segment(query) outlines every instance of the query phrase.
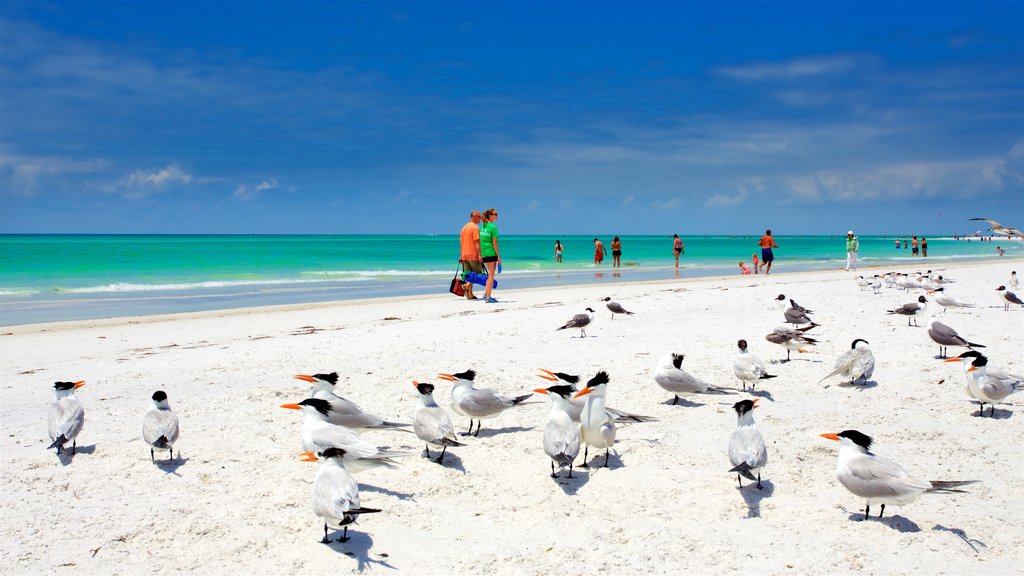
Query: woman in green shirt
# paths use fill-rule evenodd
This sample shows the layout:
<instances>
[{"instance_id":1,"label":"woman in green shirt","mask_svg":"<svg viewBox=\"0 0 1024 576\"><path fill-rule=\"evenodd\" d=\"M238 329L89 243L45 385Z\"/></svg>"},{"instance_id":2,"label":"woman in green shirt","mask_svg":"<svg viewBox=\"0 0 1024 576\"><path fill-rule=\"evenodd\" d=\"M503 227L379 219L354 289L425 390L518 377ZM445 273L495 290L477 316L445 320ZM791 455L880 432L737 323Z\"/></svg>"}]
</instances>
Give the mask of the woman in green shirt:
<instances>
[{"instance_id":1,"label":"woman in green shirt","mask_svg":"<svg viewBox=\"0 0 1024 576\"><path fill-rule=\"evenodd\" d=\"M487 269L488 275L485 287L485 302L492 303L498 302L491 295L497 267L501 262L498 246L498 229L494 222L498 216L496 209L490 208L483 213L484 221L480 229L481 253L484 265Z\"/></svg>"}]
</instances>

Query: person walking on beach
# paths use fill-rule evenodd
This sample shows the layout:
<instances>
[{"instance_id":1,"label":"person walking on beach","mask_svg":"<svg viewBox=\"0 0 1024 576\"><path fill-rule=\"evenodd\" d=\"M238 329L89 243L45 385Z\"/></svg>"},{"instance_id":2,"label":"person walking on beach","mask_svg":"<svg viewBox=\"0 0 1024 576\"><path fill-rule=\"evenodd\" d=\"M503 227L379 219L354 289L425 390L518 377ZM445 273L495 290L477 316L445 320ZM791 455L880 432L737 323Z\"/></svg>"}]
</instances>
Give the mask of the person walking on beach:
<instances>
[{"instance_id":1,"label":"person walking on beach","mask_svg":"<svg viewBox=\"0 0 1024 576\"><path fill-rule=\"evenodd\" d=\"M619 237L615 236L611 244L611 248L613 259L613 267L620 267L621 263L621 243Z\"/></svg>"},{"instance_id":2,"label":"person walking on beach","mask_svg":"<svg viewBox=\"0 0 1024 576\"><path fill-rule=\"evenodd\" d=\"M773 260L774 260L773 249L778 247L775 242L770 229L767 229L765 235L761 237L758 244L761 248L762 252L761 258L762 266L765 271L765 275L769 275Z\"/></svg>"},{"instance_id":3,"label":"person walking on beach","mask_svg":"<svg viewBox=\"0 0 1024 576\"><path fill-rule=\"evenodd\" d=\"M470 216L470 220L463 227L460 233L460 262L463 266L464 274L471 271L481 275L484 269L482 261L479 225L482 219L481 212L473 210ZM469 301L478 299L473 293L473 282L465 282L465 296Z\"/></svg>"},{"instance_id":4,"label":"person walking on beach","mask_svg":"<svg viewBox=\"0 0 1024 576\"><path fill-rule=\"evenodd\" d=\"M859 238L855 236L852 230L849 230L846 239L846 246L847 258L845 271L856 270L858 251L859 253Z\"/></svg>"},{"instance_id":5,"label":"person walking on beach","mask_svg":"<svg viewBox=\"0 0 1024 576\"><path fill-rule=\"evenodd\" d=\"M488 272L485 288L485 303L494 303L498 302L491 295L495 278L496 271L501 262L498 244L498 229L494 222L499 216L495 208L489 208L483 214L484 221L480 229L480 240L482 261Z\"/></svg>"},{"instance_id":6,"label":"person walking on beach","mask_svg":"<svg viewBox=\"0 0 1024 576\"><path fill-rule=\"evenodd\" d=\"M927 240L926 238L922 236L921 241L921 249L922 257L927 257Z\"/></svg>"},{"instance_id":7,"label":"person walking on beach","mask_svg":"<svg viewBox=\"0 0 1024 576\"><path fill-rule=\"evenodd\" d=\"M605 249L602 242L598 238L594 238L594 246L595 250L594 261L595 264L602 264L605 253Z\"/></svg>"},{"instance_id":8,"label":"person walking on beach","mask_svg":"<svg viewBox=\"0 0 1024 576\"><path fill-rule=\"evenodd\" d=\"M563 248L560 242L560 240L556 240L555 248L554 249L554 253L555 259L557 263L562 263Z\"/></svg>"},{"instance_id":9,"label":"person walking on beach","mask_svg":"<svg viewBox=\"0 0 1024 576\"><path fill-rule=\"evenodd\" d=\"M673 239L673 249L675 260L675 267L679 269L679 260L680 256L684 253L684 246L683 241L679 238L678 234L674 234Z\"/></svg>"}]
</instances>

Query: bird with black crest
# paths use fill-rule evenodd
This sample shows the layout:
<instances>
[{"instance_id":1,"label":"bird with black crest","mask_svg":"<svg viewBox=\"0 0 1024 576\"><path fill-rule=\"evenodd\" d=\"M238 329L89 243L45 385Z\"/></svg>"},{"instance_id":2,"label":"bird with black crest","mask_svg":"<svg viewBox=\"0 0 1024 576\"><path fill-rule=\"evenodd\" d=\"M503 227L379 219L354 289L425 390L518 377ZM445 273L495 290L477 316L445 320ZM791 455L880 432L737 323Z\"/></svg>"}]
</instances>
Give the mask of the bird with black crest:
<instances>
[{"instance_id":1,"label":"bird with black crest","mask_svg":"<svg viewBox=\"0 0 1024 576\"><path fill-rule=\"evenodd\" d=\"M413 414L413 431L419 439L427 443L426 450L426 457L431 459L430 448L431 444L441 449L439 456L434 461L442 465L445 453L448 447L465 446L456 437L450 414L436 403L433 394L435 388L433 384L427 383L421 383L414 380L411 385L418 391L420 403Z\"/></svg>"},{"instance_id":2,"label":"bird with black crest","mask_svg":"<svg viewBox=\"0 0 1024 576\"><path fill-rule=\"evenodd\" d=\"M470 418L469 430L465 435L479 435L482 419L495 417L512 407L520 404L530 397L533 393L514 397L504 395L491 388L475 388L476 372L471 369L457 374L444 373L438 374L439 378L454 383L451 390L452 408L456 413ZM476 434L473 433L473 424L474 418L477 422Z\"/></svg>"},{"instance_id":3,"label":"bird with black crest","mask_svg":"<svg viewBox=\"0 0 1024 576\"><path fill-rule=\"evenodd\" d=\"M573 463L578 454L581 438L580 427L572 418L568 411L572 408L570 401L575 392L572 386L565 384L558 384L545 388L537 388L534 392L547 395L551 398L551 408L543 435L543 447L546 453L551 459L551 478L557 478L556 464L559 470L568 468L568 478L572 478L572 469Z\"/></svg>"},{"instance_id":4,"label":"bird with black crest","mask_svg":"<svg viewBox=\"0 0 1024 576\"><path fill-rule=\"evenodd\" d=\"M758 398L748 400L743 400L735 403L733 407L737 415L737 426L730 437L728 449L728 455L731 463L734 467L728 471L737 473L737 480L740 488L742 488L741 476L757 482L756 487L762 489L761 472L767 462L767 452L766 445L762 436L756 427L753 417L753 411L757 406Z\"/></svg>"},{"instance_id":5,"label":"bird with black crest","mask_svg":"<svg viewBox=\"0 0 1024 576\"><path fill-rule=\"evenodd\" d=\"M64 452L65 443L72 443L71 454L75 454L77 447L76 439L83 427L85 419L84 409L75 391L85 385L85 381L71 382L58 381L53 384L55 402L48 408L48 433L52 442L47 448L56 448L58 454Z\"/></svg>"},{"instance_id":6,"label":"bird with black crest","mask_svg":"<svg viewBox=\"0 0 1024 576\"><path fill-rule=\"evenodd\" d=\"M588 381L586 387L576 393L575 397L587 396L587 401L581 415L580 430L582 439L585 444L585 453L582 467L588 467L587 457L590 446L606 450L605 467L608 467L610 452L615 443L616 429L615 420L608 415L605 409L607 390L609 379L607 372L599 371L593 378Z\"/></svg>"},{"instance_id":7,"label":"bird with black crest","mask_svg":"<svg viewBox=\"0 0 1024 576\"><path fill-rule=\"evenodd\" d=\"M179 424L177 415L171 410L166 393L162 391L156 391L152 396L152 406L145 414L143 420L143 438L146 443L151 446L151 461L155 461L154 450L169 451L169 460L174 460L174 446L179 434Z\"/></svg>"}]
</instances>

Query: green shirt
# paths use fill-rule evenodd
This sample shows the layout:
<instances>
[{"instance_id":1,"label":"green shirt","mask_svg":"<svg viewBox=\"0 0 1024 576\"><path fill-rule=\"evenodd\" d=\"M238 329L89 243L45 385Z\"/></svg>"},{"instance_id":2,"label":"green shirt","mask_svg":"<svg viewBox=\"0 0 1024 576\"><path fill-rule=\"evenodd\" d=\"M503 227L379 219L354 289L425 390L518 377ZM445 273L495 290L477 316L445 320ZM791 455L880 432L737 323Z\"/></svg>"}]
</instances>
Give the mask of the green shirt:
<instances>
[{"instance_id":1,"label":"green shirt","mask_svg":"<svg viewBox=\"0 0 1024 576\"><path fill-rule=\"evenodd\" d=\"M498 229L496 225L490 222L486 222L481 225L480 230L481 252L482 257L496 257L497 255L491 239L498 239Z\"/></svg>"}]
</instances>

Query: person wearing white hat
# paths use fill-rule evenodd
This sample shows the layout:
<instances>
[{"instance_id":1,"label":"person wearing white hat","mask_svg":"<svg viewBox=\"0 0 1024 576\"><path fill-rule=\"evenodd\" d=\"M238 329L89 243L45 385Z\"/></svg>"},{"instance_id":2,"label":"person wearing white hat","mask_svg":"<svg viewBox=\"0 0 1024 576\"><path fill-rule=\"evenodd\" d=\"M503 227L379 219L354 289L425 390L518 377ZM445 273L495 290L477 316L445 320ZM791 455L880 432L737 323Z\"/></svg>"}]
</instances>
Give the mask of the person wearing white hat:
<instances>
[{"instance_id":1,"label":"person wearing white hat","mask_svg":"<svg viewBox=\"0 0 1024 576\"><path fill-rule=\"evenodd\" d=\"M847 259L845 271L856 270L857 258L859 247L859 240L857 236L856 237L851 229L847 234L846 241L846 247Z\"/></svg>"}]
</instances>

